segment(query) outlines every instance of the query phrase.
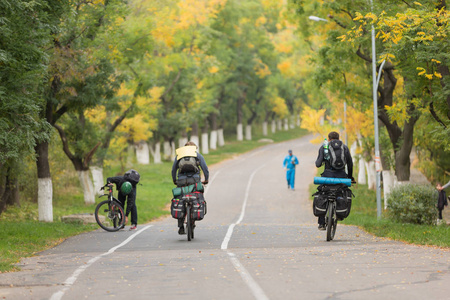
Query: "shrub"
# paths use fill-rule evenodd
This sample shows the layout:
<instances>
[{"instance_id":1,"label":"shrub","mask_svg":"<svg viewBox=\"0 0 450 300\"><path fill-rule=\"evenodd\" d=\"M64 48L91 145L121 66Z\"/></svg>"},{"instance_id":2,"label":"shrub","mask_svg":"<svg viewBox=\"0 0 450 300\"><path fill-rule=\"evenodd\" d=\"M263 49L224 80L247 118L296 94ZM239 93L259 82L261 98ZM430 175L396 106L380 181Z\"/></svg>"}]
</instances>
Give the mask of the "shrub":
<instances>
[{"instance_id":1,"label":"shrub","mask_svg":"<svg viewBox=\"0 0 450 300\"><path fill-rule=\"evenodd\" d=\"M434 224L436 221L436 205L437 201L435 191L431 186L404 184L406 185L401 185L394 188L388 198L388 217L396 222L418 224Z\"/></svg>"}]
</instances>

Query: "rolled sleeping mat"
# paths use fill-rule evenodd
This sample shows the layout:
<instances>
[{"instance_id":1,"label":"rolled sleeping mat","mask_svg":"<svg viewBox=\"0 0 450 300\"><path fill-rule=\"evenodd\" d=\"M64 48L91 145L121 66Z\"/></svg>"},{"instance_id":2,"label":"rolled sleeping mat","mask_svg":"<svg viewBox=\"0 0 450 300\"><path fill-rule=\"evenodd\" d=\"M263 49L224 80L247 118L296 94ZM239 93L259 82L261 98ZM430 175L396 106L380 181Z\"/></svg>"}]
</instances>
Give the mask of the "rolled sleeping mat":
<instances>
[{"instance_id":1,"label":"rolled sleeping mat","mask_svg":"<svg viewBox=\"0 0 450 300\"><path fill-rule=\"evenodd\" d=\"M321 177L314 177L314 184L318 184L316 185L323 184L344 184L348 186L351 186L351 179L347 178L339 178Z\"/></svg>"}]
</instances>

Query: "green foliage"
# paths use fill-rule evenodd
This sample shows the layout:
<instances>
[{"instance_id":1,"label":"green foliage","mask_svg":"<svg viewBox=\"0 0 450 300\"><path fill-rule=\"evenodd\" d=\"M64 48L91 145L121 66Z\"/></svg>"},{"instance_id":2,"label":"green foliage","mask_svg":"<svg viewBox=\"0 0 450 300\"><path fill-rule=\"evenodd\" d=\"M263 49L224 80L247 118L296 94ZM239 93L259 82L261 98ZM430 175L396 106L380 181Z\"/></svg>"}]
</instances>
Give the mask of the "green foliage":
<instances>
[{"instance_id":1,"label":"green foliage","mask_svg":"<svg viewBox=\"0 0 450 300\"><path fill-rule=\"evenodd\" d=\"M434 224L436 220L436 204L437 200L435 192L433 188L429 186L424 186L408 184L395 187L392 191L388 199L388 214L389 218L397 222L416 224Z\"/></svg>"}]
</instances>

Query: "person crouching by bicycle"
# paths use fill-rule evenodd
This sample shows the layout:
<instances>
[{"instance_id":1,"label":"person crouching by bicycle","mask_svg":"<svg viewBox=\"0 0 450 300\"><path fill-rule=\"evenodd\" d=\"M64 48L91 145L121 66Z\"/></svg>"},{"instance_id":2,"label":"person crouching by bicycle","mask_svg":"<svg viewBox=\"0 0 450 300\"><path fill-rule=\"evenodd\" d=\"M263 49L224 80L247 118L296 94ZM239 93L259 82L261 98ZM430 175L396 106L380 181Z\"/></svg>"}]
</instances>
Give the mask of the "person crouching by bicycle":
<instances>
[{"instance_id":1,"label":"person crouching by bicycle","mask_svg":"<svg viewBox=\"0 0 450 300\"><path fill-rule=\"evenodd\" d=\"M325 163L325 168L323 174L322 172L321 177L341 178L350 178L354 183L353 172L353 163L351 155L349 150L347 146L343 142L339 140L339 133L333 131L328 134L329 144L324 143L319 150L318 156L315 163L317 168L320 168ZM318 230L325 230L325 216L318 216ZM347 172L346 174L345 167L347 165Z\"/></svg>"},{"instance_id":2,"label":"person crouching by bicycle","mask_svg":"<svg viewBox=\"0 0 450 300\"><path fill-rule=\"evenodd\" d=\"M197 152L197 145L193 142L189 141L182 147L176 149L176 156L173 163L172 170L172 175L173 183L178 187L182 187L201 182L201 177L200 170L203 171L205 180L201 183L207 184L209 179L209 171L206 163L204 158L201 154ZM183 219L178 219L179 234L185 234L184 221Z\"/></svg>"},{"instance_id":3,"label":"person crouching by bicycle","mask_svg":"<svg viewBox=\"0 0 450 300\"><path fill-rule=\"evenodd\" d=\"M116 185L116 189L119 191L118 195L118 199L121 203L124 208L126 202L126 206L125 221L123 227L127 224L129 215L131 212L131 225L130 230L135 230L137 227L138 216L137 212L136 199L136 186L139 181L140 177L139 173L132 169L123 174L125 176L107 177L107 183L112 183Z\"/></svg>"}]
</instances>

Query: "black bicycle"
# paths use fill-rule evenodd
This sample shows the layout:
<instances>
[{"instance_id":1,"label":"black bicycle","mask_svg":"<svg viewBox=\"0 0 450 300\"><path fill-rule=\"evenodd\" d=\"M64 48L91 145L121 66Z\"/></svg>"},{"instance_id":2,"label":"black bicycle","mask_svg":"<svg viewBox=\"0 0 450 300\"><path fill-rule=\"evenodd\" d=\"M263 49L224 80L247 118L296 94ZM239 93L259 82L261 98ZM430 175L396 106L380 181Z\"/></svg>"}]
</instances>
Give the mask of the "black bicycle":
<instances>
[{"instance_id":1,"label":"black bicycle","mask_svg":"<svg viewBox=\"0 0 450 300\"><path fill-rule=\"evenodd\" d=\"M316 216L323 215L324 213L326 232L326 240L329 241L333 240L336 232L338 221L347 217L350 212L351 206L351 192L348 188L353 182L349 179L336 178L318 177L314 177L314 184L320 184L318 191L315 195L318 197L317 202L313 206L314 212Z\"/></svg>"},{"instance_id":2,"label":"black bicycle","mask_svg":"<svg viewBox=\"0 0 450 300\"><path fill-rule=\"evenodd\" d=\"M186 214L186 221L187 237L188 241L190 241L195 238L194 237L195 220L193 214L193 202L197 200L197 196L194 194L186 194L181 197L184 202Z\"/></svg>"},{"instance_id":3,"label":"black bicycle","mask_svg":"<svg viewBox=\"0 0 450 300\"><path fill-rule=\"evenodd\" d=\"M121 204L117 199L113 197L113 184L109 183L102 187L101 190L107 189L108 193L100 196L101 197L106 196L109 198L103 201L98 204L95 210L95 217L96 221L100 227L107 231L112 232L118 231L124 227L125 219L125 215L124 210Z\"/></svg>"}]
</instances>

